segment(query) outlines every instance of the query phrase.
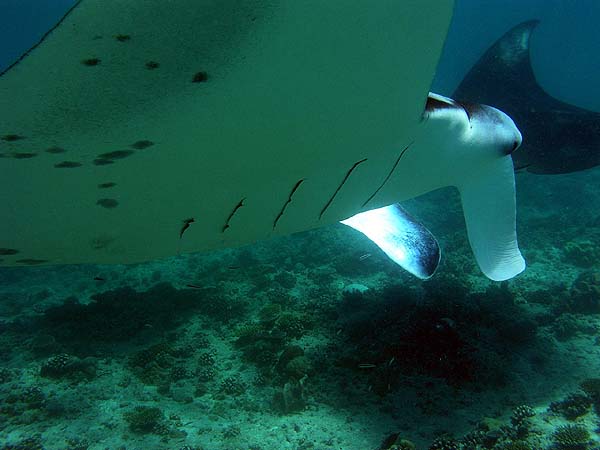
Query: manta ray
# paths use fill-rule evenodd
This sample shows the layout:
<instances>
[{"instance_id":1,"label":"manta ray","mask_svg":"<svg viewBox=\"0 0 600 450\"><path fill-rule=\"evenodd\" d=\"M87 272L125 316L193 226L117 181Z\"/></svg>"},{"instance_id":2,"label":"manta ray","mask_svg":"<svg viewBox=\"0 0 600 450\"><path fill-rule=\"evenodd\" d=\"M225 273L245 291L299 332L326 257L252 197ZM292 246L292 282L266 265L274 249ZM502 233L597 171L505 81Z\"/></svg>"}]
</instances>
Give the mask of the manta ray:
<instances>
[{"instance_id":1,"label":"manta ray","mask_svg":"<svg viewBox=\"0 0 600 450\"><path fill-rule=\"evenodd\" d=\"M538 24L538 20L530 20L517 25L500 37L481 57L465 77L452 96L465 102L484 103L493 105L510 115L526 137L523 146L514 155L515 168L539 174L554 174L567 173L587 169L600 164L600 113L595 112L574 106L556 99L547 93L537 82L530 60L530 36Z\"/></svg>"},{"instance_id":2,"label":"manta ray","mask_svg":"<svg viewBox=\"0 0 600 450\"><path fill-rule=\"evenodd\" d=\"M435 238L398 203L444 186L456 186L460 192L469 239L482 273L494 280L510 279L525 268L515 233L515 185L511 153L521 144L521 134L508 115L490 106L462 103L428 92L452 17L452 0L343 2L268 0L166 1L81 0L30 50L0 75L0 173L1 181L0 264L6 266L85 263L132 263L189 252L241 245L276 235L288 234L341 221L365 234L398 264L423 279L433 275L441 254Z\"/></svg>"}]
</instances>

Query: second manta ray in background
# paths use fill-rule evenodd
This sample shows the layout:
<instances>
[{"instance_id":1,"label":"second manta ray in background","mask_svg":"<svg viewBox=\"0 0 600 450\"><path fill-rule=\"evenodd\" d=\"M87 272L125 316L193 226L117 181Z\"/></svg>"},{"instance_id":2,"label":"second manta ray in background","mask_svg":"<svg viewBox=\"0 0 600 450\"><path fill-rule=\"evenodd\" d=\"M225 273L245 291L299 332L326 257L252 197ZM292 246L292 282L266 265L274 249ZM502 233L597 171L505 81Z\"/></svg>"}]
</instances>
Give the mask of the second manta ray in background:
<instances>
[{"instance_id":1,"label":"second manta ray in background","mask_svg":"<svg viewBox=\"0 0 600 450\"><path fill-rule=\"evenodd\" d=\"M305 230L340 221L363 232L404 268L424 279L434 274L441 253L433 236L396 203L448 185L459 187L470 241L481 270L494 281L512 278L526 267L516 241L514 172L510 154L520 145L521 135L510 118L499 110L481 105L464 105L428 92L452 16L452 0L346 2L268 0L168 1L81 0L44 39L0 76L0 266L82 263L131 263L188 252L241 245L272 236Z\"/></svg>"},{"instance_id":2,"label":"second manta ray in background","mask_svg":"<svg viewBox=\"0 0 600 450\"><path fill-rule=\"evenodd\" d=\"M462 101L494 105L512 117L525 136L524 144L514 156L515 167L539 174L554 174L567 173L587 169L600 164L600 113L587 110L566 103L554 98L544 91L537 81L531 65L530 56L530 36L539 21L528 21L515 26L495 42L478 61L468 73L452 96Z\"/></svg>"}]
</instances>

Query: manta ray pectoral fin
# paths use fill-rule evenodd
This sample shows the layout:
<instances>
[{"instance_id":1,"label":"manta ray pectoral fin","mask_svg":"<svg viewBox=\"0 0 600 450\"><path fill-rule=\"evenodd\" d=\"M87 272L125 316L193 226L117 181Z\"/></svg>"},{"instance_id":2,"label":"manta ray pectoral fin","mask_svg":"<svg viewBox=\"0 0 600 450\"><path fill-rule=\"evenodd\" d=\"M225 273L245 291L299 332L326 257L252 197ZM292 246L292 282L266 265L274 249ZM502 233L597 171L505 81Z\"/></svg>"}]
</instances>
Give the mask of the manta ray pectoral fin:
<instances>
[{"instance_id":1,"label":"manta ray pectoral fin","mask_svg":"<svg viewBox=\"0 0 600 450\"><path fill-rule=\"evenodd\" d=\"M440 249L434 236L421 224L412 217L398 204L388 206L360 213L340 222L361 232L377 245L389 257L396 263L412 274L422 279L426 279L432 276L437 268L440 260Z\"/></svg>"},{"instance_id":2,"label":"manta ray pectoral fin","mask_svg":"<svg viewBox=\"0 0 600 450\"><path fill-rule=\"evenodd\" d=\"M526 265L518 247L516 232L516 212L515 185L512 158L508 155L490 162L484 167L480 167L476 176L472 177L467 177L457 186L460 192L469 241L479 267L486 276L495 281L501 281L509 279L520 273L525 269Z\"/></svg>"}]
</instances>

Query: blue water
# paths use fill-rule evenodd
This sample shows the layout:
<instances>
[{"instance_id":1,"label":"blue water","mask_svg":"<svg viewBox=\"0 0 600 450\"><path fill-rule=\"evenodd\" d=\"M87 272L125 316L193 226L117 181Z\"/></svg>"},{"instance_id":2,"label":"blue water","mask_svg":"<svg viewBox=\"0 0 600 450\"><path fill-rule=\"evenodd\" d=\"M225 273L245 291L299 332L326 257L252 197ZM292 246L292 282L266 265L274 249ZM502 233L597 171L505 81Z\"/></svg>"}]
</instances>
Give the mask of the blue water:
<instances>
[{"instance_id":1,"label":"blue water","mask_svg":"<svg viewBox=\"0 0 600 450\"><path fill-rule=\"evenodd\" d=\"M452 25L433 87L433 91L450 94L481 53L510 27L525 20L538 19L540 23L532 39L532 60L539 83L555 96L593 110L600 110L600 85L597 81L597 75L600 71L600 36L597 32L597 24L600 17L600 3L594 0L579 0L575 2L567 0L458 0Z\"/></svg>"},{"instance_id":2,"label":"blue water","mask_svg":"<svg viewBox=\"0 0 600 450\"><path fill-rule=\"evenodd\" d=\"M53 27L56 23L74 3L73 0L56 0L50 1L28 0L1 0L0 5L0 71L17 59L22 53L39 41L46 31Z\"/></svg>"}]
</instances>

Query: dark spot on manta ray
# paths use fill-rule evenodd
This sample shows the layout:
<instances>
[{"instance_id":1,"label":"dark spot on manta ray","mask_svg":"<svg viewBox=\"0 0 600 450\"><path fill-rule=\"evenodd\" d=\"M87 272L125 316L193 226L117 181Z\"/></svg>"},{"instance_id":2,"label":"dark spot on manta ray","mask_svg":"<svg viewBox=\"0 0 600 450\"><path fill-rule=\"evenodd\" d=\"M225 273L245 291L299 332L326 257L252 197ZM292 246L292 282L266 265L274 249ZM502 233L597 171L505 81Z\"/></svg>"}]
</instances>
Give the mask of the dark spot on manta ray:
<instances>
[{"instance_id":1,"label":"dark spot on manta ray","mask_svg":"<svg viewBox=\"0 0 600 450\"><path fill-rule=\"evenodd\" d=\"M96 250L100 250L108 247L115 239L107 235L100 235L90 240L90 245L92 249Z\"/></svg>"},{"instance_id":2,"label":"dark spot on manta ray","mask_svg":"<svg viewBox=\"0 0 600 450\"><path fill-rule=\"evenodd\" d=\"M19 250L7 248L0 248L0 255L5 256L14 255L20 252L19 251Z\"/></svg>"},{"instance_id":3,"label":"dark spot on manta ray","mask_svg":"<svg viewBox=\"0 0 600 450\"><path fill-rule=\"evenodd\" d=\"M55 168L74 168L82 166L82 163L71 161L63 161L54 165Z\"/></svg>"},{"instance_id":4,"label":"dark spot on manta ray","mask_svg":"<svg viewBox=\"0 0 600 450\"><path fill-rule=\"evenodd\" d=\"M104 198L102 199L97 200L96 204L105 208L109 209L116 208L118 205L118 201L114 199Z\"/></svg>"},{"instance_id":5,"label":"dark spot on manta ray","mask_svg":"<svg viewBox=\"0 0 600 450\"><path fill-rule=\"evenodd\" d=\"M6 134L8 135L3 135L0 139L4 141L11 142L17 141L20 140L25 139L25 137L17 134Z\"/></svg>"},{"instance_id":6,"label":"dark spot on manta ray","mask_svg":"<svg viewBox=\"0 0 600 450\"><path fill-rule=\"evenodd\" d=\"M60 147L55 146L55 147L48 148L46 151L48 153L54 154L58 154L66 152L66 150Z\"/></svg>"},{"instance_id":7,"label":"dark spot on manta ray","mask_svg":"<svg viewBox=\"0 0 600 450\"><path fill-rule=\"evenodd\" d=\"M123 34L119 34L115 36L115 39L120 42L125 42L130 40L131 38L131 36L129 35Z\"/></svg>"},{"instance_id":8,"label":"dark spot on manta ray","mask_svg":"<svg viewBox=\"0 0 600 450\"><path fill-rule=\"evenodd\" d=\"M37 153L20 152L16 152L11 154L13 158L18 159L29 159L34 157L37 156Z\"/></svg>"},{"instance_id":9,"label":"dark spot on manta ray","mask_svg":"<svg viewBox=\"0 0 600 450\"><path fill-rule=\"evenodd\" d=\"M94 165L100 166L105 165L109 165L114 163L114 161L109 159L95 159L93 162Z\"/></svg>"},{"instance_id":10,"label":"dark spot on manta ray","mask_svg":"<svg viewBox=\"0 0 600 450\"><path fill-rule=\"evenodd\" d=\"M116 186L116 183L114 182L107 182L99 184L98 183L98 188L103 189L110 188Z\"/></svg>"},{"instance_id":11,"label":"dark spot on manta ray","mask_svg":"<svg viewBox=\"0 0 600 450\"><path fill-rule=\"evenodd\" d=\"M139 150L148 148L149 147L154 145L154 142L153 142L149 140L141 140L131 144L131 146L132 148L139 149Z\"/></svg>"},{"instance_id":12,"label":"dark spot on manta ray","mask_svg":"<svg viewBox=\"0 0 600 450\"><path fill-rule=\"evenodd\" d=\"M205 82L208 80L208 76L207 72L203 71L198 71L194 76L192 80L192 82L196 83L200 83Z\"/></svg>"},{"instance_id":13,"label":"dark spot on manta ray","mask_svg":"<svg viewBox=\"0 0 600 450\"><path fill-rule=\"evenodd\" d=\"M27 259L22 259L15 261L18 263L28 265L35 265L42 264L48 262L48 260L25 258Z\"/></svg>"},{"instance_id":14,"label":"dark spot on manta ray","mask_svg":"<svg viewBox=\"0 0 600 450\"><path fill-rule=\"evenodd\" d=\"M89 58L81 61L82 64L88 66L96 66L100 64L101 60L98 58Z\"/></svg>"},{"instance_id":15,"label":"dark spot on manta ray","mask_svg":"<svg viewBox=\"0 0 600 450\"><path fill-rule=\"evenodd\" d=\"M146 62L145 66L148 70L152 70L156 69L160 67L160 64L157 62L153 61L150 61Z\"/></svg>"},{"instance_id":16,"label":"dark spot on manta ray","mask_svg":"<svg viewBox=\"0 0 600 450\"><path fill-rule=\"evenodd\" d=\"M133 154L135 152L132 150L116 150L118 151L114 151L105 153L98 155L97 159L109 160L122 159L127 157Z\"/></svg>"}]
</instances>

